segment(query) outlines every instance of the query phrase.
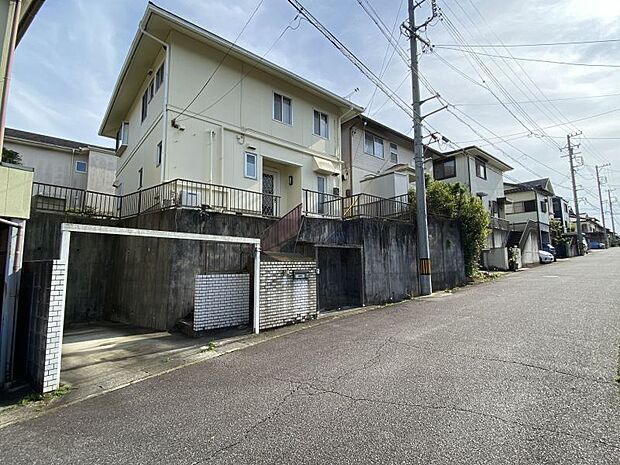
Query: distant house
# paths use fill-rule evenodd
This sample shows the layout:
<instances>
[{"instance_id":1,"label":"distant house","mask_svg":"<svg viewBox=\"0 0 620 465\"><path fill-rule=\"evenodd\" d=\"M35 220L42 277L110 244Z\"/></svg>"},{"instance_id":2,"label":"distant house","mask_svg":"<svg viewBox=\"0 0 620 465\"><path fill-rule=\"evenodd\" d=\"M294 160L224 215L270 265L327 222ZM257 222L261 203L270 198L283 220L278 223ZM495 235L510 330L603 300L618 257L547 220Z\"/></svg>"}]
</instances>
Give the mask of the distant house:
<instances>
[{"instance_id":1,"label":"distant house","mask_svg":"<svg viewBox=\"0 0 620 465\"><path fill-rule=\"evenodd\" d=\"M331 196L340 195L342 167L341 154L341 123L361 112L361 108L325 89L149 2L120 73L100 128L100 135L115 139L119 164L115 181L119 193L127 194L168 182L175 182L175 188L166 191L167 198L159 200L168 204L230 210L267 216L280 216L303 202L308 210L319 212ZM177 179L191 181L177 183Z\"/></svg>"},{"instance_id":2,"label":"distant house","mask_svg":"<svg viewBox=\"0 0 620 465\"><path fill-rule=\"evenodd\" d=\"M489 213L491 229L491 233L488 237L486 249L483 253L483 265L490 268L506 269L508 265L508 258L506 248L510 229L510 225L506 218L506 197L504 191L504 172L511 171L512 167L491 154L476 146L471 146L466 148L440 154L432 153L432 171L434 179L449 183L460 183L466 187L472 195L478 196Z\"/></svg>"},{"instance_id":3,"label":"distant house","mask_svg":"<svg viewBox=\"0 0 620 465\"><path fill-rule=\"evenodd\" d=\"M505 195L509 201L506 206L506 217L511 223L513 231L509 240L509 245L520 245L523 265L539 262L538 251L544 243L551 243L550 224L553 214L553 203L554 191L550 179L546 178L522 183L504 183Z\"/></svg>"},{"instance_id":4,"label":"distant house","mask_svg":"<svg viewBox=\"0 0 620 465\"><path fill-rule=\"evenodd\" d=\"M581 226L582 232L586 239L590 248L598 248L600 244L605 244L605 229L597 218L590 216L587 214L581 214ZM571 219L572 223L576 223L576 215L572 214ZM610 235L614 233L607 230Z\"/></svg>"},{"instance_id":5,"label":"distant house","mask_svg":"<svg viewBox=\"0 0 620 465\"><path fill-rule=\"evenodd\" d=\"M17 152L22 160L22 165L34 168L34 182L111 194L114 193L114 182L117 164L117 159L113 149L65 139L20 130L7 128L5 134L5 148Z\"/></svg>"},{"instance_id":6,"label":"distant house","mask_svg":"<svg viewBox=\"0 0 620 465\"><path fill-rule=\"evenodd\" d=\"M556 220L562 225L562 229L564 233L571 231L570 208L568 201L562 197L558 196L554 196L552 199L553 205L553 215Z\"/></svg>"},{"instance_id":7,"label":"distant house","mask_svg":"<svg viewBox=\"0 0 620 465\"><path fill-rule=\"evenodd\" d=\"M343 179L343 187L346 195L351 195L363 193L385 198L390 198L404 195L415 185L415 167L412 138L364 115L360 115L342 124L342 157L344 162ZM425 145L425 158L427 159L433 155L440 156L438 152ZM425 168L430 171L430 164Z\"/></svg>"}]
</instances>

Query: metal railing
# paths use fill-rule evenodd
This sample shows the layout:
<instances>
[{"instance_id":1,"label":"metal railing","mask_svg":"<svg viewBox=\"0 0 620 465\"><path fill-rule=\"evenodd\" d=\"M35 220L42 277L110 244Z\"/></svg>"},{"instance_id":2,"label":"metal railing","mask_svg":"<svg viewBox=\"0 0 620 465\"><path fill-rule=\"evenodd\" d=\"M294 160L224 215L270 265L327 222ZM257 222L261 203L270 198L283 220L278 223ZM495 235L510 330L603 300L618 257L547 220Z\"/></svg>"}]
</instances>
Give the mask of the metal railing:
<instances>
[{"instance_id":1,"label":"metal railing","mask_svg":"<svg viewBox=\"0 0 620 465\"><path fill-rule=\"evenodd\" d=\"M98 217L114 218L118 217L118 206L121 198L115 195L96 192L80 189L53 185L44 183L34 182L32 189L32 197L33 207L39 210L69 213Z\"/></svg>"},{"instance_id":2,"label":"metal railing","mask_svg":"<svg viewBox=\"0 0 620 465\"><path fill-rule=\"evenodd\" d=\"M298 235L301 227L302 215L302 204L299 204L276 222L267 228L263 233L261 240L261 248L265 251L275 250Z\"/></svg>"},{"instance_id":3,"label":"metal railing","mask_svg":"<svg viewBox=\"0 0 620 465\"><path fill-rule=\"evenodd\" d=\"M408 199L407 195L389 199L367 194L357 194L347 197L342 197L330 194L305 189L303 197L303 214L332 218L349 219L362 217L371 218L379 218L408 219L412 209L408 201L402 201Z\"/></svg>"},{"instance_id":4,"label":"metal railing","mask_svg":"<svg viewBox=\"0 0 620 465\"><path fill-rule=\"evenodd\" d=\"M74 188L51 185L37 182L33 183L33 207L42 210L81 214L91 216L108 217L120 219L139 215L145 213L173 208L198 208L203 210L247 214L277 218L280 214L280 196L213 184L178 179L122 196L92 192Z\"/></svg>"},{"instance_id":5,"label":"metal railing","mask_svg":"<svg viewBox=\"0 0 620 465\"><path fill-rule=\"evenodd\" d=\"M509 221L505 219L497 217L492 216L491 218L490 216L490 228L505 231L509 231L511 230L511 226Z\"/></svg>"}]
</instances>

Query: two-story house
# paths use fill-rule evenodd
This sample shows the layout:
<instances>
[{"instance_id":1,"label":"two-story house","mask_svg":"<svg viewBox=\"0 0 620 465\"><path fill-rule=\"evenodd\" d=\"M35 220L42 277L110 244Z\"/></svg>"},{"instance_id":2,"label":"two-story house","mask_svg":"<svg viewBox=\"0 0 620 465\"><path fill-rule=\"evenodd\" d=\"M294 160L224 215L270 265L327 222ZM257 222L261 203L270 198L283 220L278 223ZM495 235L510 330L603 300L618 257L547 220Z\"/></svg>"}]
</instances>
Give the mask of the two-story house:
<instances>
[{"instance_id":1,"label":"two-story house","mask_svg":"<svg viewBox=\"0 0 620 465\"><path fill-rule=\"evenodd\" d=\"M161 199L155 196L156 201L232 210L278 217L301 203L304 197L318 201L321 194L341 193L341 123L361 113L362 108L202 28L149 3L121 71L100 129L101 135L116 139L119 164L115 181L117 192L126 194L178 179L193 181L161 195L171 198ZM304 190L318 195L304 196Z\"/></svg>"},{"instance_id":2,"label":"two-story house","mask_svg":"<svg viewBox=\"0 0 620 465\"><path fill-rule=\"evenodd\" d=\"M487 239L487 245L482 257L484 266L491 268L508 269L508 258L506 248L510 227L505 215L506 209L506 199L504 191L504 173L513 169L511 166L484 150L475 146L471 146L433 156L433 179L449 183L459 183L466 187L472 195L478 196L489 213L490 219L491 232Z\"/></svg>"},{"instance_id":3,"label":"two-story house","mask_svg":"<svg viewBox=\"0 0 620 465\"><path fill-rule=\"evenodd\" d=\"M568 201L562 197L558 196L554 196L552 200L553 204L553 215L556 220L562 225L562 231L565 233L570 232L572 229L570 217L570 206Z\"/></svg>"},{"instance_id":4,"label":"two-story house","mask_svg":"<svg viewBox=\"0 0 620 465\"><path fill-rule=\"evenodd\" d=\"M553 202L554 192L551 181L547 178L521 183L505 183L505 193L509 201L506 207L506 218L511 221L513 232L509 243L519 244L521 251L522 264L538 263L539 259L538 252L544 243L551 243L549 226L553 215Z\"/></svg>"},{"instance_id":5,"label":"two-story house","mask_svg":"<svg viewBox=\"0 0 620 465\"><path fill-rule=\"evenodd\" d=\"M39 183L104 193L113 194L117 163L118 160L113 149L75 141L15 129L7 128L5 134L5 148L16 152L21 159L23 165L34 169L34 182Z\"/></svg>"},{"instance_id":6,"label":"two-story house","mask_svg":"<svg viewBox=\"0 0 620 465\"><path fill-rule=\"evenodd\" d=\"M385 198L399 197L407 194L409 189L415 186L415 167L412 138L364 115L360 115L343 123L342 128L342 155L344 163L343 180L343 187L347 196L362 193ZM440 153L425 145L425 159L429 160L433 155L439 157ZM430 171L431 163L425 163L425 169Z\"/></svg>"}]
</instances>

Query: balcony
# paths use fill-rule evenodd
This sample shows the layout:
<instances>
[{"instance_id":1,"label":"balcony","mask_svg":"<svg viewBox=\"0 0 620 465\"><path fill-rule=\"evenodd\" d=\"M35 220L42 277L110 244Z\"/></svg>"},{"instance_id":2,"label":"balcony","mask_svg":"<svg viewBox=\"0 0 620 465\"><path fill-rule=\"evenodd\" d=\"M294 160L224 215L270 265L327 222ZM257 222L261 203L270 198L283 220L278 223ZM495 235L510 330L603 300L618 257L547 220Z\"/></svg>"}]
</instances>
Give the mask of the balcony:
<instances>
[{"instance_id":1,"label":"balcony","mask_svg":"<svg viewBox=\"0 0 620 465\"><path fill-rule=\"evenodd\" d=\"M511 230L511 226L509 221L505 219L496 217L491 217L490 220L490 226L492 229L504 231L509 231Z\"/></svg>"},{"instance_id":2,"label":"balcony","mask_svg":"<svg viewBox=\"0 0 620 465\"><path fill-rule=\"evenodd\" d=\"M275 218L280 216L281 197L275 195L224 186L178 179L122 196L34 182L32 191L33 207L38 210L77 214L94 217L121 219L137 216L144 213L176 208L188 208L227 213L243 214Z\"/></svg>"}]
</instances>

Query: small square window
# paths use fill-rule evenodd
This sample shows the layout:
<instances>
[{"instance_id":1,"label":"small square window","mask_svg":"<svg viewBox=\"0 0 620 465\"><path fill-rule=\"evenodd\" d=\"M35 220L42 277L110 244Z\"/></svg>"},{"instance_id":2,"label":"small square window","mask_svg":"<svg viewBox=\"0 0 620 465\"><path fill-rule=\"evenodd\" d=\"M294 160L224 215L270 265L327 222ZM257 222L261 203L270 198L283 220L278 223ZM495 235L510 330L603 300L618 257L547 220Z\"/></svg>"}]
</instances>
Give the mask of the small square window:
<instances>
[{"instance_id":1,"label":"small square window","mask_svg":"<svg viewBox=\"0 0 620 465\"><path fill-rule=\"evenodd\" d=\"M252 179L257 179L257 155L252 153L246 152L245 154L245 158L244 177Z\"/></svg>"},{"instance_id":2,"label":"small square window","mask_svg":"<svg viewBox=\"0 0 620 465\"><path fill-rule=\"evenodd\" d=\"M292 102L290 98L274 93L273 119L292 126Z\"/></svg>"},{"instance_id":3,"label":"small square window","mask_svg":"<svg viewBox=\"0 0 620 465\"><path fill-rule=\"evenodd\" d=\"M327 139L328 137L328 115L319 111L315 110L314 111L313 132L314 134Z\"/></svg>"},{"instance_id":4,"label":"small square window","mask_svg":"<svg viewBox=\"0 0 620 465\"><path fill-rule=\"evenodd\" d=\"M86 173L87 171L87 162L83 161L76 161L75 164L75 171L81 173Z\"/></svg>"},{"instance_id":5,"label":"small square window","mask_svg":"<svg viewBox=\"0 0 620 465\"><path fill-rule=\"evenodd\" d=\"M161 141L157 144L156 151L156 165L159 166L161 165L162 159L162 143Z\"/></svg>"}]
</instances>

